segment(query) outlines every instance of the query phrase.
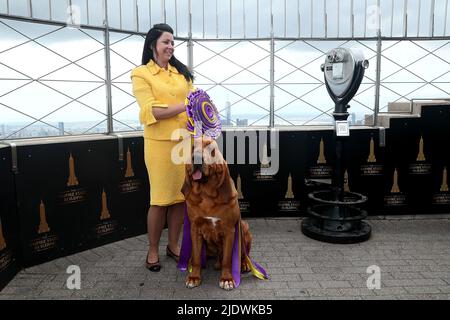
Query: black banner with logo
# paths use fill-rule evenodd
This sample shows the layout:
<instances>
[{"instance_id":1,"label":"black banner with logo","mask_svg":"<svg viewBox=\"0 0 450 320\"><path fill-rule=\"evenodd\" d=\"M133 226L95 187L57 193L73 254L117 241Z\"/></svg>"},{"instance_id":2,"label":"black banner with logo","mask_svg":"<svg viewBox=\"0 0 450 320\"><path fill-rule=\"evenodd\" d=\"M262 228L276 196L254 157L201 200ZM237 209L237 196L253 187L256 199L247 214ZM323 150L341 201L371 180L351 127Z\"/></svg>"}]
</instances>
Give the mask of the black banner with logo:
<instances>
[{"instance_id":1,"label":"black banner with logo","mask_svg":"<svg viewBox=\"0 0 450 320\"><path fill-rule=\"evenodd\" d=\"M346 191L355 192L368 196L368 201L361 207L369 210L373 213L378 212L383 209L383 196L382 187L384 179L385 148L380 145L380 135L378 129L366 129L354 128L350 130L350 137L346 145L344 173L344 187Z\"/></svg>"},{"instance_id":2,"label":"black banner with logo","mask_svg":"<svg viewBox=\"0 0 450 320\"><path fill-rule=\"evenodd\" d=\"M450 105L435 105L429 106L423 105L421 118L424 135L428 137L425 143L425 150L430 156L432 164L430 183L428 188L431 193L431 211L437 213L450 211L450 199L448 171L450 170L450 151L448 147L450 136Z\"/></svg>"},{"instance_id":3,"label":"black banner with logo","mask_svg":"<svg viewBox=\"0 0 450 320\"><path fill-rule=\"evenodd\" d=\"M118 144L121 146L118 162L119 163L117 175L118 179L117 188L117 210L122 213L120 216L120 223L123 227L123 237L130 237L140 235L147 232L147 213L150 206L150 201L149 184L147 170L144 161L144 139L140 137L123 138L123 142Z\"/></svg>"},{"instance_id":4,"label":"black banner with logo","mask_svg":"<svg viewBox=\"0 0 450 320\"><path fill-rule=\"evenodd\" d=\"M16 204L14 190L14 184L11 159L11 148L9 147L0 145L0 290L16 275L21 265L20 260L18 223L16 211Z\"/></svg>"},{"instance_id":5,"label":"black banner with logo","mask_svg":"<svg viewBox=\"0 0 450 320\"><path fill-rule=\"evenodd\" d=\"M307 201L306 196L308 191L305 184L305 180L306 174L305 170L307 158L306 143L307 136L304 132L298 131L280 131L279 136L279 161L277 177L278 177L278 185L272 190L276 195L277 209L276 216L306 216L306 207Z\"/></svg>"},{"instance_id":6,"label":"black banner with logo","mask_svg":"<svg viewBox=\"0 0 450 320\"><path fill-rule=\"evenodd\" d=\"M0 255L7 251L11 254L0 259L1 281L16 271L19 251L25 267L125 238L146 233L146 221L149 204L149 184L144 159L143 138L139 135L122 136L92 136L73 139L37 139L16 141L18 165L14 187L10 147L0 147L1 175L1 214ZM384 140L378 128L352 128L346 142L343 163L345 173L344 180L346 190L367 195L369 200L364 207L371 214L421 214L449 212L450 202L448 171L450 167L450 152L447 146L450 138L450 117L449 106L424 106L420 118L406 118L392 119ZM306 209L312 204L307 193L321 188L332 180L335 160L335 145L334 132L331 128L326 130L225 130L218 142L224 156L228 163L231 177L236 185L242 217L279 217L306 216ZM313 180L326 184L309 184Z\"/></svg>"},{"instance_id":7,"label":"black banner with logo","mask_svg":"<svg viewBox=\"0 0 450 320\"><path fill-rule=\"evenodd\" d=\"M20 222L20 240L24 264L28 266L51 260L56 258L130 237L146 233L147 229L147 213L149 206L149 189L148 178L143 155L143 138L135 135L120 140L113 136L107 136L92 138L81 138L67 142L55 140L46 140L40 143L35 140L17 142L18 162L17 184L16 188L19 206L18 215Z\"/></svg>"}]
</instances>

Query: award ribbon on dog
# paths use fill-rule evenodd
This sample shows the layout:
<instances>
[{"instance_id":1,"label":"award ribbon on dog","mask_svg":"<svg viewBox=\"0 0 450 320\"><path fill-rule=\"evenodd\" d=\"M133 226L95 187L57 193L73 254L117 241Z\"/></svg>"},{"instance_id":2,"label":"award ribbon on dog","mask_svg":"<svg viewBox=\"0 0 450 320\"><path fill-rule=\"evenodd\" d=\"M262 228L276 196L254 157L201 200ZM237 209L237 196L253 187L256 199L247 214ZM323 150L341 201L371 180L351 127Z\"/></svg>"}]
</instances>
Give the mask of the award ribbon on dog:
<instances>
[{"instance_id":1,"label":"award ribbon on dog","mask_svg":"<svg viewBox=\"0 0 450 320\"><path fill-rule=\"evenodd\" d=\"M204 135L216 140L219 136L221 132L221 122L218 110L207 93L201 89L196 89L191 91L185 101L187 117L188 117L187 126L187 130L196 138L202 137Z\"/></svg>"}]
</instances>

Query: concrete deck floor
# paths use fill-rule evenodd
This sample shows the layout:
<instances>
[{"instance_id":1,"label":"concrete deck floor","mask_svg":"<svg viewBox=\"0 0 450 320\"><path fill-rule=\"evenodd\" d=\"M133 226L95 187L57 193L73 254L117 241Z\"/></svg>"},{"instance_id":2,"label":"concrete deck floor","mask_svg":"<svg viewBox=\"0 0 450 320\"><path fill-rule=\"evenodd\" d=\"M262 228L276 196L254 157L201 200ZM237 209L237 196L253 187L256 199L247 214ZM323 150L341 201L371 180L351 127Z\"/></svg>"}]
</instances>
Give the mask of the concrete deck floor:
<instances>
[{"instance_id":1,"label":"concrete deck floor","mask_svg":"<svg viewBox=\"0 0 450 320\"><path fill-rule=\"evenodd\" d=\"M219 271L214 270L212 261L208 261L208 267L202 271L203 281L201 287L190 289L185 287L186 273L179 272L174 261L164 255L167 242L167 229L163 232L160 249L162 268L159 273L151 273L143 267L147 248L147 237L143 235L103 246L22 270L0 293L0 300L13 299L153 299L162 300L231 299L235 300L312 299L450 299L450 215L431 215L427 216L385 216L370 217L366 220L372 227L372 237L366 242L355 244L329 244L310 239L300 232L301 218L264 219L247 219L254 237L251 257L266 269L270 276L270 280L260 280L248 274L242 276L241 284L236 290L224 291L218 287ZM69 275L66 271L69 265L79 265L81 272L81 289L68 289L66 283ZM374 264L380 268L381 289L371 289L367 287L368 274L366 269Z\"/></svg>"}]
</instances>

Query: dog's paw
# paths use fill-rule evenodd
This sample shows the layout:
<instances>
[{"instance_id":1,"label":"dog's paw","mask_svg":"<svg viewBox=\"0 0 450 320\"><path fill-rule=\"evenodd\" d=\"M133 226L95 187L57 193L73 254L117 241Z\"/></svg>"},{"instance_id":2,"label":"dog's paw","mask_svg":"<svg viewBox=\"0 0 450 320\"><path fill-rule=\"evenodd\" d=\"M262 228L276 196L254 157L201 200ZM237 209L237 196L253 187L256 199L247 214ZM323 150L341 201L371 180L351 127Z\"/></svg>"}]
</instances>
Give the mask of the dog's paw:
<instances>
[{"instance_id":1,"label":"dog's paw","mask_svg":"<svg viewBox=\"0 0 450 320\"><path fill-rule=\"evenodd\" d=\"M251 269L249 265L245 262L242 262L241 267L241 273L247 273L251 271Z\"/></svg>"},{"instance_id":2,"label":"dog's paw","mask_svg":"<svg viewBox=\"0 0 450 320\"><path fill-rule=\"evenodd\" d=\"M201 280L199 277L189 276L186 279L186 287L189 288L193 288L199 286L200 286Z\"/></svg>"},{"instance_id":3,"label":"dog's paw","mask_svg":"<svg viewBox=\"0 0 450 320\"><path fill-rule=\"evenodd\" d=\"M229 290L233 290L235 288L234 281L231 279L221 279L219 283L220 288L221 288L228 291Z\"/></svg>"}]
</instances>

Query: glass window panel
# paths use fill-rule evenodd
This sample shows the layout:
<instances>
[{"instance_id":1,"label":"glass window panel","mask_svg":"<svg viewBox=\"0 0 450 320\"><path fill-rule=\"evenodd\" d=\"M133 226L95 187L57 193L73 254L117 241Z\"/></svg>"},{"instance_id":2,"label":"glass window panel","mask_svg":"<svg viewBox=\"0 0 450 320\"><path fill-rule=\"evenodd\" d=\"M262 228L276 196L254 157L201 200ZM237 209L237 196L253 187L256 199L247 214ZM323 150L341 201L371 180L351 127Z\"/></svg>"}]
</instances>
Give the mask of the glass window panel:
<instances>
[{"instance_id":1,"label":"glass window panel","mask_svg":"<svg viewBox=\"0 0 450 320\"><path fill-rule=\"evenodd\" d=\"M413 36L417 36L418 32L418 25L419 9L420 1L418 0L408 0L407 15L407 36L409 37Z\"/></svg>"},{"instance_id":2,"label":"glass window panel","mask_svg":"<svg viewBox=\"0 0 450 320\"><path fill-rule=\"evenodd\" d=\"M72 61L75 61L102 49L103 45L81 32L75 28L65 28L40 38L36 41L41 44L60 55Z\"/></svg>"},{"instance_id":3,"label":"glass window panel","mask_svg":"<svg viewBox=\"0 0 450 320\"><path fill-rule=\"evenodd\" d=\"M269 37L270 35L270 22L271 18L270 15L271 11L270 4L270 0L258 0L259 2L259 11L258 28L257 32L259 37Z\"/></svg>"},{"instance_id":4,"label":"glass window panel","mask_svg":"<svg viewBox=\"0 0 450 320\"><path fill-rule=\"evenodd\" d=\"M398 37L404 35L404 14L405 8L404 6L405 0L393 0L393 12L394 12L392 24L392 36Z\"/></svg>"},{"instance_id":5,"label":"glass window panel","mask_svg":"<svg viewBox=\"0 0 450 320\"><path fill-rule=\"evenodd\" d=\"M89 21L89 25L101 26L103 25L104 15L103 0L88 0Z\"/></svg>"},{"instance_id":6,"label":"glass window panel","mask_svg":"<svg viewBox=\"0 0 450 320\"><path fill-rule=\"evenodd\" d=\"M122 29L125 30L136 30L135 11L134 0L121 0L121 4L122 24Z\"/></svg>"},{"instance_id":7,"label":"glass window panel","mask_svg":"<svg viewBox=\"0 0 450 320\"><path fill-rule=\"evenodd\" d=\"M32 0L32 12L33 18L42 19L46 19L46 20L50 18L49 1L47 0Z\"/></svg>"},{"instance_id":8,"label":"glass window panel","mask_svg":"<svg viewBox=\"0 0 450 320\"><path fill-rule=\"evenodd\" d=\"M444 32L446 36L450 35L450 4L449 2L447 8L445 22L446 20ZM448 2L448 0L446 1Z\"/></svg>"},{"instance_id":9,"label":"glass window panel","mask_svg":"<svg viewBox=\"0 0 450 320\"><path fill-rule=\"evenodd\" d=\"M152 1L150 2L151 6L151 21L152 25L164 22L164 15L163 13L161 1Z\"/></svg>"},{"instance_id":10,"label":"glass window panel","mask_svg":"<svg viewBox=\"0 0 450 320\"><path fill-rule=\"evenodd\" d=\"M232 18L232 37L243 37L244 25L243 21L244 17L243 12L244 14L243 1L244 0L232 0L231 14Z\"/></svg>"},{"instance_id":11,"label":"glass window panel","mask_svg":"<svg viewBox=\"0 0 450 320\"><path fill-rule=\"evenodd\" d=\"M57 127L64 128L64 130L70 134L80 134L96 124L106 118L105 115L84 105L74 101L44 118L43 121L44 121Z\"/></svg>"},{"instance_id":12,"label":"glass window panel","mask_svg":"<svg viewBox=\"0 0 450 320\"><path fill-rule=\"evenodd\" d=\"M288 0L286 1L287 13L286 18L287 24L287 28L286 33L288 37L297 37L299 33L299 23L298 19L299 15L299 10L298 6L299 6L298 0Z\"/></svg>"},{"instance_id":13,"label":"glass window panel","mask_svg":"<svg viewBox=\"0 0 450 320\"><path fill-rule=\"evenodd\" d=\"M175 4L175 0L165 0L165 1L166 23L170 25L173 29L175 34L176 34L177 26L176 17Z\"/></svg>"},{"instance_id":14,"label":"glass window panel","mask_svg":"<svg viewBox=\"0 0 450 320\"><path fill-rule=\"evenodd\" d=\"M366 17L366 28L365 33L366 37L374 37L377 35L377 31L379 27L379 10L380 10L377 4L377 0L367 0Z\"/></svg>"},{"instance_id":15,"label":"glass window panel","mask_svg":"<svg viewBox=\"0 0 450 320\"><path fill-rule=\"evenodd\" d=\"M216 37L217 33L216 22L216 1L209 0L204 2L204 9L205 11L204 16L205 22L204 20L205 26L205 37L209 38Z\"/></svg>"},{"instance_id":16,"label":"glass window panel","mask_svg":"<svg viewBox=\"0 0 450 320\"><path fill-rule=\"evenodd\" d=\"M40 83L35 81L7 95L0 98L1 103L32 117L39 118L43 117L58 108L70 102L72 100L65 95L64 95ZM40 99L36 97L45 97L45 99Z\"/></svg>"},{"instance_id":17,"label":"glass window panel","mask_svg":"<svg viewBox=\"0 0 450 320\"><path fill-rule=\"evenodd\" d=\"M312 37L324 37L325 33L324 18L324 6L325 0L317 0L313 2L312 10L313 24ZM309 36L311 32L310 27L311 24L308 18L310 15L309 11L305 13L301 13L301 34L304 38L307 35L302 31L306 28L304 27L308 28L309 32L307 36ZM305 0L301 0L303 4ZM308 3L311 1L305 1ZM305 21L307 22L305 26ZM302 10L302 8L299 9Z\"/></svg>"},{"instance_id":18,"label":"glass window panel","mask_svg":"<svg viewBox=\"0 0 450 320\"><path fill-rule=\"evenodd\" d=\"M419 24L419 31L418 35L421 36L431 36L431 18L430 14L431 8L431 0L424 0L419 3L420 7Z\"/></svg>"},{"instance_id":19,"label":"glass window panel","mask_svg":"<svg viewBox=\"0 0 450 320\"><path fill-rule=\"evenodd\" d=\"M29 16L28 0L15 0L13 1L9 1L9 12L11 15L22 16Z\"/></svg>"},{"instance_id":20,"label":"glass window panel","mask_svg":"<svg viewBox=\"0 0 450 320\"><path fill-rule=\"evenodd\" d=\"M20 46L8 51L4 52L0 55L0 61L14 69L25 74L30 77L36 78L47 74L51 71L63 66L67 64L67 60L62 58L39 45L33 42L28 42L28 43ZM29 58L33 56L33 60ZM39 60L39 64L35 62Z\"/></svg>"},{"instance_id":21,"label":"glass window panel","mask_svg":"<svg viewBox=\"0 0 450 320\"><path fill-rule=\"evenodd\" d=\"M445 20L446 21L444 29L444 33L446 36L450 35L450 2L448 5L447 12Z\"/></svg>"},{"instance_id":22,"label":"glass window panel","mask_svg":"<svg viewBox=\"0 0 450 320\"><path fill-rule=\"evenodd\" d=\"M0 0L0 13L2 13L7 14L7 0Z\"/></svg>"},{"instance_id":23,"label":"glass window panel","mask_svg":"<svg viewBox=\"0 0 450 320\"><path fill-rule=\"evenodd\" d=\"M257 25L258 21L257 14L258 14L257 9L257 0L244 0L245 2L245 36L248 37L253 38L257 37Z\"/></svg>"},{"instance_id":24,"label":"glass window panel","mask_svg":"<svg viewBox=\"0 0 450 320\"><path fill-rule=\"evenodd\" d=\"M321 9L320 17L315 15L312 18L311 10L313 8L313 1L316 6L316 2L320 2L322 1L301 0L300 11L300 33L301 37L311 37L312 31L317 29L318 30L324 25L323 14L323 6ZM312 23L312 29L310 28Z\"/></svg>"},{"instance_id":25,"label":"glass window panel","mask_svg":"<svg viewBox=\"0 0 450 320\"><path fill-rule=\"evenodd\" d=\"M120 28L120 1L118 0L109 0L107 3L107 7L108 23L109 27L114 28Z\"/></svg>"},{"instance_id":26,"label":"glass window panel","mask_svg":"<svg viewBox=\"0 0 450 320\"><path fill-rule=\"evenodd\" d=\"M187 42L185 41L179 41L175 40L175 51L174 51L177 59L187 66L188 62L187 55Z\"/></svg>"},{"instance_id":27,"label":"glass window panel","mask_svg":"<svg viewBox=\"0 0 450 320\"><path fill-rule=\"evenodd\" d=\"M0 105L0 113L2 116L0 119L0 135L7 135L19 129L28 123L29 123L33 120L29 117L16 111L9 106L9 108L1 104ZM17 87L23 84L17 83Z\"/></svg>"},{"instance_id":28,"label":"glass window panel","mask_svg":"<svg viewBox=\"0 0 450 320\"><path fill-rule=\"evenodd\" d=\"M272 4L273 24L273 28L274 36L277 37L284 37L285 33L285 1L283 0L272 0Z\"/></svg>"},{"instance_id":29,"label":"glass window panel","mask_svg":"<svg viewBox=\"0 0 450 320\"><path fill-rule=\"evenodd\" d=\"M68 16L67 10L68 6L68 2L63 0L51 0L51 16L52 20L67 22L69 17Z\"/></svg>"},{"instance_id":30,"label":"glass window panel","mask_svg":"<svg viewBox=\"0 0 450 320\"><path fill-rule=\"evenodd\" d=\"M192 34L194 38L202 38L203 36L203 0L192 0L191 4L192 16Z\"/></svg>"},{"instance_id":31,"label":"glass window panel","mask_svg":"<svg viewBox=\"0 0 450 320\"><path fill-rule=\"evenodd\" d=\"M187 37L189 32L189 2L187 1L181 0L177 0L177 15L178 25L177 36L183 37Z\"/></svg>"},{"instance_id":32,"label":"glass window panel","mask_svg":"<svg viewBox=\"0 0 450 320\"><path fill-rule=\"evenodd\" d=\"M125 59L124 64L125 61L134 65L140 65L142 52L144 43L144 39L139 35L134 35L111 45L111 50L120 55L121 59ZM125 81L130 81L129 75L127 75ZM135 66L130 66L131 69Z\"/></svg>"},{"instance_id":33,"label":"glass window panel","mask_svg":"<svg viewBox=\"0 0 450 320\"><path fill-rule=\"evenodd\" d=\"M219 38L229 38L230 36L230 1L232 0L224 1L226 0L222 0L218 1L218 20Z\"/></svg>"},{"instance_id":34,"label":"glass window panel","mask_svg":"<svg viewBox=\"0 0 450 320\"><path fill-rule=\"evenodd\" d=\"M113 114L117 113L132 105L136 100L132 94L132 87L131 83L125 84L127 83L113 83L111 90L112 92L112 98L113 96L112 102ZM139 118L137 113L133 118L134 118L137 122Z\"/></svg>"},{"instance_id":35,"label":"glass window panel","mask_svg":"<svg viewBox=\"0 0 450 320\"><path fill-rule=\"evenodd\" d=\"M327 0L326 3L327 25L326 36L329 37L333 37L333 38L338 36L338 22L337 15L338 9L337 0Z\"/></svg>"},{"instance_id":36,"label":"glass window panel","mask_svg":"<svg viewBox=\"0 0 450 320\"><path fill-rule=\"evenodd\" d=\"M137 6L138 27L138 31L147 33L150 28L151 28L150 19L150 14L149 7L150 3L148 1L140 0L137 3L138 8Z\"/></svg>"},{"instance_id":37,"label":"glass window panel","mask_svg":"<svg viewBox=\"0 0 450 320\"><path fill-rule=\"evenodd\" d=\"M341 37L350 37L351 35L351 0L340 0L339 3L339 32L338 36Z\"/></svg>"},{"instance_id":38,"label":"glass window panel","mask_svg":"<svg viewBox=\"0 0 450 320\"><path fill-rule=\"evenodd\" d=\"M433 32L435 36L443 36L444 34L445 21L445 17L447 13L445 9L446 1L448 0L437 0L435 1L434 20L434 28Z\"/></svg>"},{"instance_id":39,"label":"glass window panel","mask_svg":"<svg viewBox=\"0 0 450 320\"><path fill-rule=\"evenodd\" d=\"M72 6L73 10L72 14L73 16L74 24L87 24L87 5L86 0L72 0Z\"/></svg>"},{"instance_id":40,"label":"glass window panel","mask_svg":"<svg viewBox=\"0 0 450 320\"><path fill-rule=\"evenodd\" d=\"M114 116L114 132L123 131L129 131L142 130L142 126L139 122L139 107L137 103L136 103L119 112Z\"/></svg>"},{"instance_id":41,"label":"glass window panel","mask_svg":"<svg viewBox=\"0 0 450 320\"><path fill-rule=\"evenodd\" d=\"M363 37L365 33L365 2L363 1L354 1L353 13L354 17L354 36L357 37Z\"/></svg>"},{"instance_id":42,"label":"glass window panel","mask_svg":"<svg viewBox=\"0 0 450 320\"><path fill-rule=\"evenodd\" d=\"M384 36L390 36L391 32L391 28L392 8L393 0L381 0L380 4L381 22L381 34Z\"/></svg>"},{"instance_id":43,"label":"glass window panel","mask_svg":"<svg viewBox=\"0 0 450 320\"><path fill-rule=\"evenodd\" d=\"M445 35L448 36L450 35L450 12L447 11L447 21L446 19L447 23L445 25Z\"/></svg>"}]
</instances>

